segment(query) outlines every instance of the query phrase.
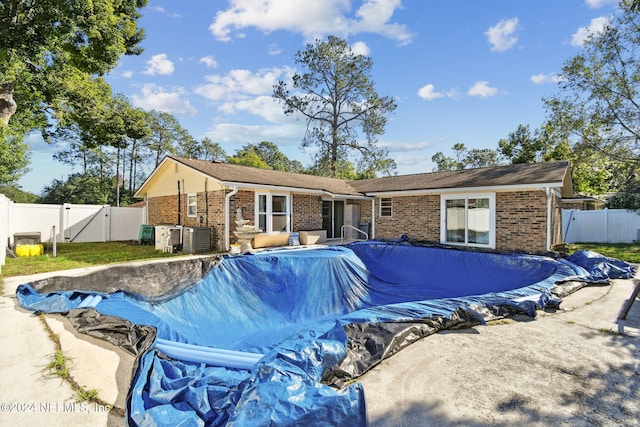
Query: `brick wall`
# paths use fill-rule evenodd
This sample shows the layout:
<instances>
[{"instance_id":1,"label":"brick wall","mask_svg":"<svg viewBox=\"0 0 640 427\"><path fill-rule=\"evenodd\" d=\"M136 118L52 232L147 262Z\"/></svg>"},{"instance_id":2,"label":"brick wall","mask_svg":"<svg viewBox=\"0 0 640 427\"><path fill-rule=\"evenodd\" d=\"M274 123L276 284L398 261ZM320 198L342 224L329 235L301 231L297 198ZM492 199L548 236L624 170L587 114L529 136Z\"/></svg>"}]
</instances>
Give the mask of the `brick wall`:
<instances>
[{"instance_id":1,"label":"brick wall","mask_svg":"<svg viewBox=\"0 0 640 427\"><path fill-rule=\"evenodd\" d=\"M523 250L531 252L542 252L546 250L546 238L547 204L545 191L521 191L519 192L496 193L496 248L502 250ZM440 195L435 195L392 197L392 217L379 217L380 198L376 199L375 226L376 238L395 239L406 233L410 238L417 240L440 241ZM207 213L204 193L198 193L198 205L196 218L187 217L186 195L182 195L181 204L181 216L182 226L208 226L212 228L212 245L222 251L224 240L224 213L225 191L209 192L208 199L209 208ZM318 196L297 194L293 196L292 231L320 229L322 225L322 201ZM149 217L151 225L170 224L177 224L177 195L149 199ZM234 223L237 207L242 208L244 219L254 220L255 198L254 191L240 191L230 199L230 232L236 227ZM552 245L561 242L561 199L556 194L552 200ZM346 203L361 204L361 222L371 222L371 200L350 200ZM231 242L235 239L232 233Z\"/></svg>"},{"instance_id":2,"label":"brick wall","mask_svg":"<svg viewBox=\"0 0 640 427\"><path fill-rule=\"evenodd\" d=\"M408 235L411 239L420 240L439 241L440 237L440 195L425 195L421 196L392 197L392 217L380 217L380 198L376 198L376 214L375 226L376 238L387 239L394 239L399 237L404 234ZM369 216L371 211L370 203L368 200L363 206L369 205L368 210Z\"/></svg>"},{"instance_id":3,"label":"brick wall","mask_svg":"<svg viewBox=\"0 0 640 427\"><path fill-rule=\"evenodd\" d=\"M149 223L154 226L159 225L207 226L211 228L211 237L212 247L221 250L224 239L224 201L225 193L222 191L214 191L205 196L205 192L197 193L197 212L195 217L191 217L187 216L187 195L182 193L180 201L180 219L178 219L178 195L149 198L148 201Z\"/></svg>"},{"instance_id":4,"label":"brick wall","mask_svg":"<svg viewBox=\"0 0 640 427\"><path fill-rule=\"evenodd\" d=\"M518 191L518 192L496 193L496 248L503 250L522 250L530 252L542 252L546 250L547 210L547 200L545 191Z\"/></svg>"},{"instance_id":5,"label":"brick wall","mask_svg":"<svg viewBox=\"0 0 640 427\"><path fill-rule=\"evenodd\" d=\"M545 191L523 191L521 192L496 193L496 249L505 250L522 250L532 252L542 252L546 250L546 241L547 205ZM379 207L380 199L376 198L376 219L375 223L376 237L384 239L397 238L406 233L411 239L419 240L440 241L440 219L441 208L439 195L425 195L423 196L392 197L392 217L380 217ZM561 227L560 197L554 197L552 207L552 244L558 243L560 239ZM362 204L363 208L371 204L367 203Z\"/></svg>"},{"instance_id":6,"label":"brick wall","mask_svg":"<svg viewBox=\"0 0 640 427\"><path fill-rule=\"evenodd\" d=\"M305 195L293 194L293 206L292 231L309 230L316 230L322 228L322 201L320 197L316 195Z\"/></svg>"}]
</instances>

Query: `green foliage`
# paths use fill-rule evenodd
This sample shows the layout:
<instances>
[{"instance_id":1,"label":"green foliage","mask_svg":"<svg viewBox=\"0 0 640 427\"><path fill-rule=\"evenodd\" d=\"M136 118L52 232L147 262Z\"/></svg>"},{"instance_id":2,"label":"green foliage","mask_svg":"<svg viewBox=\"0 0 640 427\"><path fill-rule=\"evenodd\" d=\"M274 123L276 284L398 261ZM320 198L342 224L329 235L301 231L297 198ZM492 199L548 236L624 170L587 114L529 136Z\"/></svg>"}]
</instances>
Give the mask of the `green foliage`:
<instances>
[{"instance_id":1,"label":"green foliage","mask_svg":"<svg viewBox=\"0 0 640 427\"><path fill-rule=\"evenodd\" d=\"M269 165L254 151L245 151L241 153L240 152L235 156L227 156L227 163L236 165L240 165L263 169L270 169Z\"/></svg>"},{"instance_id":2,"label":"green foliage","mask_svg":"<svg viewBox=\"0 0 640 427\"><path fill-rule=\"evenodd\" d=\"M65 356L61 350L57 350L54 354L50 363L46 365L46 367L52 375L58 376L66 379L69 375L69 369L68 365L69 359Z\"/></svg>"},{"instance_id":3,"label":"green foliage","mask_svg":"<svg viewBox=\"0 0 640 427\"><path fill-rule=\"evenodd\" d=\"M183 128L182 128L177 119L169 113L154 110L150 112L150 120L149 125L150 129L150 133L144 140L145 147L150 151L155 159L155 168L159 165L164 156L176 153L181 140L183 140L189 133Z\"/></svg>"},{"instance_id":4,"label":"green foliage","mask_svg":"<svg viewBox=\"0 0 640 427\"><path fill-rule=\"evenodd\" d=\"M547 148L543 139L531 134L530 129L528 125L519 125L516 131L510 133L507 139L501 139L498 143L498 150L501 156L509 161L513 164L526 163L533 163L542 161Z\"/></svg>"},{"instance_id":5,"label":"green foliage","mask_svg":"<svg viewBox=\"0 0 640 427\"><path fill-rule=\"evenodd\" d=\"M44 188L42 195L38 202L48 204L61 204L65 203L84 204L115 204L115 190L114 179L102 177L92 174L84 174L76 173L70 175L66 181L59 180L55 180L49 185Z\"/></svg>"},{"instance_id":6,"label":"green foliage","mask_svg":"<svg viewBox=\"0 0 640 427\"><path fill-rule=\"evenodd\" d=\"M28 167L30 158L29 151L29 146L23 142L21 136L12 134L10 128L0 125L0 185L14 185L23 175L29 171Z\"/></svg>"},{"instance_id":7,"label":"green foliage","mask_svg":"<svg viewBox=\"0 0 640 427\"><path fill-rule=\"evenodd\" d=\"M38 0L0 2L0 84L12 85L12 94L17 106L16 113L22 111L22 117L37 117L21 131L25 133L42 125L48 117L61 120L69 109L90 105L81 103L85 98L77 99L69 95L79 93L75 90L77 81L90 81L92 76L104 74L116 66L121 54L139 54L142 50L137 46L143 37L143 32L137 27L137 21L140 17L139 9L147 5L147 0L134 0L130 1L110 0L77 1L73 0ZM11 119L12 113L8 111L0 111L7 120ZM12 119L8 126L14 126Z\"/></svg>"},{"instance_id":8,"label":"green foliage","mask_svg":"<svg viewBox=\"0 0 640 427\"><path fill-rule=\"evenodd\" d=\"M0 186L0 194L3 194L12 201L18 203L36 203L39 197L37 195L23 191L18 187L11 185L6 186Z\"/></svg>"},{"instance_id":9,"label":"green foliage","mask_svg":"<svg viewBox=\"0 0 640 427\"><path fill-rule=\"evenodd\" d=\"M326 41L316 40L315 45L309 43L304 50L298 51L296 55L296 63L307 71L293 76L291 91L287 83L281 81L274 86L273 97L282 103L286 115L300 114L306 119L307 129L302 144L303 148L313 147L317 148L315 159L317 171L328 171L328 176L339 177L339 165L347 161L352 154L358 157L359 169L366 172L395 168L395 162L379 162L388 157L388 151L377 146L377 137L383 133L386 122L386 114L395 111L396 105L391 97L380 97L373 87L371 76L372 62L371 58L355 54L346 41L330 35Z\"/></svg>"},{"instance_id":10,"label":"green foliage","mask_svg":"<svg viewBox=\"0 0 640 427\"><path fill-rule=\"evenodd\" d=\"M578 191L593 194L615 191L625 191L637 181L637 169L640 159L640 122L636 119L640 113L638 98L640 91L640 59L637 54L640 41L638 30L640 26L640 17L630 1L621 1L620 12L601 32L592 34L587 38L582 52L566 62L559 77L560 93L544 100L548 118L542 129L552 146L548 151L557 157L557 151L569 152L566 158L571 160L574 171L574 182Z\"/></svg>"},{"instance_id":11,"label":"green foliage","mask_svg":"<svg viewBox=\"0 0 640 427\"><path fill-rule=\"evenodd\" d=\"M432 160L436 165L434 170L438 171L455 170L461 170L467 168L476 168L499 165L498 154L495 150L487 149L473 149L469 150L461 143L456 143L452 148L456 157L454 158L445 156L441 151L432 156Z\"/></svg>"},{"instance_id":12,"label":"green foliage","mask_svg":"<svg viewBox=\"0 0 640 427\"><path fill-rule=\"evenodd\" d=\"M241 149L236 151L236 156L227 157L228 162L234 164L243 164L248 166L255 165L254 167L283 171L300 173L304 171L304 168L300 162L296 161L291 161L285 154L281 152L277 145L267 141L262 141L258 145L248 144Z\"/></svg>"}]
</instances>

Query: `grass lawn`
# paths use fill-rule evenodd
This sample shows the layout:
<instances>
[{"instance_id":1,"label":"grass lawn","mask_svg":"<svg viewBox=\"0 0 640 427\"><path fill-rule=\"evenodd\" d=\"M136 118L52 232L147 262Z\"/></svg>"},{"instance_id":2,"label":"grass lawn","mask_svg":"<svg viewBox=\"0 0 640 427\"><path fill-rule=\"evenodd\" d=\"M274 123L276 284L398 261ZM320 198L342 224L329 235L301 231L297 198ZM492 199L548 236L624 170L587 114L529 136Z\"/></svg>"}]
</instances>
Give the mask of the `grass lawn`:
<instances>
[{"instance_id":1,"label":"grass lawn","mask_svg":"<svg viewBox=\"0 0 640 427\"><path fill-rule=\"evenodd\" d=\"M640 244L630 244L618 243L614 244L594 243L581 243L579 244L570 244L571 253L577 250L590 250L599 253L608 257L619 259L634 264L640 264Z\"/></svg>"},{"instance_id":2,"label":"grass lawn","mask_svg":"<svg viewBox=\"0 0 640 427\"><path fill-rule=\"evenodd\" d=\"M52 257L52 245L46 245L44 255L30 257L6 258L6 263L2 268L1 277L7 277L40 273L105 264L147 259L178 256L181 254L165 253L155 250L154 245L141 245L136 242L100 242L96 243L58 243L56 249L56 257Z\"/></svg>"}]
</instances>

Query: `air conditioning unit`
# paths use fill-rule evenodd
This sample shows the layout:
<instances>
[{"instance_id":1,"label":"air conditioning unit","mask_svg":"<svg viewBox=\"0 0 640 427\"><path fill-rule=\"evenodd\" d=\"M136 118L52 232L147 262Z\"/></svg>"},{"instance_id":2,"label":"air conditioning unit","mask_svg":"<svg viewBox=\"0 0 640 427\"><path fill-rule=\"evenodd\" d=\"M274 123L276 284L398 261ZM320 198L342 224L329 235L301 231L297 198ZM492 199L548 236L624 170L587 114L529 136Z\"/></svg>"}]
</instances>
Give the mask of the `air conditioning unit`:
<instances>
[{"instance_id":1,"label":"air conditioning unit","mask_svg":"<svg viewBox=\"0 0 640 427\"><path fill-rule=\"evenodd\" d=\"M182 249L184 254L193 254L211 252L211 227L185 227L183 230L183 245Z\"/></svg>"},{"instance_id":2,"label":"air conditioning unit","mask_svg":"<svg viewBox=\"0 0 640 427\"><path fill-rule=\"evenodd\" d=\"M182 226L161 225L155 227L155 249L165 251L179 249L182 244Z\"/></svg>"}]
</instances>

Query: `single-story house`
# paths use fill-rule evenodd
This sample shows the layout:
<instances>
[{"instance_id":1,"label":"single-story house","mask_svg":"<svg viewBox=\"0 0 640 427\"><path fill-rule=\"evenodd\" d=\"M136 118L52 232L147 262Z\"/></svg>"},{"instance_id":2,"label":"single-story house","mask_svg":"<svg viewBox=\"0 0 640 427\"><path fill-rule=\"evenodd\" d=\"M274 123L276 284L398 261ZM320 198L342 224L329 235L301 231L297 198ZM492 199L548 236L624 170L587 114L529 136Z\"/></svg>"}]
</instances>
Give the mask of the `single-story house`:
<instances>
[{"instance_id":1,"label":"single-story house","mask_svg":"<svg viewBox=\"0 0 640 427\"><path fill-rule=\"evenodd\" d=\"M236 214L239 207L243 216L262 230L261 236L287 238L291 232L323 229L327 239L340 238L344 230L361 229L369 238L394 239L407 235L410 239L434 241L447 244L503 250L522 250L530 252L542 252L561 242L561 198L573 196L569 161L560 161L414 174L352 181L270 170L171 156L167 156L151 174L136 193L136 197L144 198L148 207L148 224L155 225L165 224L210 227L213 246L226 251L235 240L234 234ZM262 239L255 247L270 246L269 240Z\"/></svg>"},{"instance_id":2,"label":"single-story house","mask_svg":"<svg viewBox=\"0 0 640 427\"><path fill-rule=\"evenodd\" d=\"M562 209L588 210L600 210L605 208L606 201L596 197L577 194L571 197L562 197Z\"/></svg>"}]
</instances>

